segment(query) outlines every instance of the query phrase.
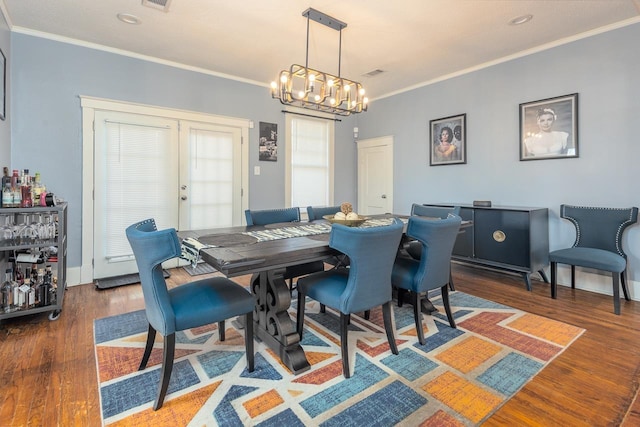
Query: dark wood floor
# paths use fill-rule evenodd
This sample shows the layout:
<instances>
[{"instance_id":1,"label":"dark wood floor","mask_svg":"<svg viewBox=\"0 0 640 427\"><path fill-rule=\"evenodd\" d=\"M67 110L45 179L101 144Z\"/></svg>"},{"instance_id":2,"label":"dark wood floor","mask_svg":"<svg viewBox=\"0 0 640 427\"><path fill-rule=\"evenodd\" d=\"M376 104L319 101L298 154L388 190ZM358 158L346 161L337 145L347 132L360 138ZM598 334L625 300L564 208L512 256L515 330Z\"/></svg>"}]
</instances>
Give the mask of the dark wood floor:
<instances>
[{"instance_id":1,"label":"dark wood floor","mask_svg":"<svg viewBox=\"0 0 640 427\"><path fill-rule=\"evenodd\" d=\"M639 387L640 375L640 302L622 302L622 316L613 315L612 297L560 287L558 300L550 299L548 285L534 281L533 292L527 292L521 277L455 265L453 271L456 289L468 293L530 312L585 328L586 332L578 340L531 381L483 425L490 426L640 426L640 402L632 403ZM5 320L0 323L0 426L99 426L101 422L93 342L93 319L144 308L140 287L135 285L100 291L90 284L68 288L65 298L63 313L57 321L49 321L46 314ZM172 271L171 281L181 282L191 279L181 269ZM246 284L247 277L238 279Z\"/></svg>"}]
</instances>

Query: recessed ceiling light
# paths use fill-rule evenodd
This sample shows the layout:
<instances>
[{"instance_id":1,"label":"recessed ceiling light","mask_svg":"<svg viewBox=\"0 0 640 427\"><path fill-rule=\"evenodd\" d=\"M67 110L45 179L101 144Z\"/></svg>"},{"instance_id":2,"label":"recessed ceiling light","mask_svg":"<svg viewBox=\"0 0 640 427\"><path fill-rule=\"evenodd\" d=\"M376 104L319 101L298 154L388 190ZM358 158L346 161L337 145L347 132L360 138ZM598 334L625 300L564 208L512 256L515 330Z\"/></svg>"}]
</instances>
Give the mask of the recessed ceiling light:
<instances>
[{"instance_id":1,"label":"recessed ceiling light","mask_svg":"<svg viewBox=\"0 0 640 427\"><path fill-rule=\"evenodd\" d=\"M137 25L141 23L141 20L136 16L131 14L123 13L119 13L118 15L117 13L117 18L121 21L128 24Z\"/></svg>"},{"instance_id":2,"label":"recessed ceiling light","mask_svg":"<svg viewBox=\"0 0 640 427\"><path fill-rule=\"evenodd\" d=\"M528 22L532 20L533 16L534 15L528 14L524 15L522 15L514 18L509 21L509 25L520 25Z\"/></svg>"}]
</instances>

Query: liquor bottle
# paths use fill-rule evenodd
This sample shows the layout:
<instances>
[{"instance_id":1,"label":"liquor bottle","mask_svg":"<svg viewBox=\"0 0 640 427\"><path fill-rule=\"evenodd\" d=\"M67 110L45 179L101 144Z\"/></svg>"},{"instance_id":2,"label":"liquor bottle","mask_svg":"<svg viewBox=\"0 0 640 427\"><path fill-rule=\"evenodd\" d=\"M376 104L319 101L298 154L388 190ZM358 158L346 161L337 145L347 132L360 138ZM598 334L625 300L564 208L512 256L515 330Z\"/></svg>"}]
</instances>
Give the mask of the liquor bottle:
<instances>
[{"instance_id":1,"label":"liquor bottle","mask_svg":"<svg viewBox=\"0 0 640 427\"><path fill-rule=\"evenodd\" d=\"M2 193L2 207L5 208L9 208L14 207L13 204L13 194L10 181L6 182L3 186Z\"/></svg>"},{"instance_id":2,"label":"liquor bottle","mask_svg":"<svg viewBox=\"0 0 640 427\"><path fill-rule=\"evenodd\" d=\"M11 183L13 195L13 207L20 207L22 200L21 185L21 181L18 170L14 170L11 179Z\"/></svg>"},{"instance_id":3,"label":"liquor bottle","mask_svg":"<svg viewBox=\"0 0 640 427\"><path fill-rule=\"evenodd\" d=\"M28 208L33 207L33 203L31 182L31 178L29 174L29 170L24 168L23 173L21 179L22 183L21 188L21 195L22 199L19 207Z\"/></svg>"},{"instance_id":4,"label":"liquor bottle","mask_svg":"<svg viewBox=\"0 0 640 427\"><path fill-rule=\"evenodd\" d=\"M36 172L34 181L32 186L33 198L33 206L42 206L41 195L43 192L46 196L46 188L41 181L41 176L39 172ZM46 207L46 202L45 205Z\"/></svg>"},{"instance_id":5,"label":"liquor bottle","mask_svg":"<svg viewBox=\"0 0 640 427\"><path fill-rule=\"evenodd\" d=\"M12 269L7 269L5 273L5 280L0 290L1 293L2 303L1 307L4 312L7 313L13 310L13 294L14 292L12 284Z\"/></svg>"},{"instance_id":6,"label":"liquor bottle","mask_svg":"<svg viewBox=\"0 0 640 427\"><path fill-rule=\"evenodd\" d=\"M42 280L42 284L39 289L39 296L40 306L46 306L50 304L50 299L49 301L50 295L52 274L51 271L51 265L47 265Z\"/></svg>"},{"instance_id":7,"label":"liquor bottle","mask_svg":"<svg viewBox=\"0 0 640 427\"><path fill-rule=\"evenodd\" d=\"M11 207L12 202L11 185L11 179L8 174L8 167L4 167L3 169L2 186L2 192L3 190L2 199L2 207L4 208ZM11 195L11 200L8 200L4 193L5 189L6 188L8 183L9 193L10 197Z\"/></svg>"}]
</instances>

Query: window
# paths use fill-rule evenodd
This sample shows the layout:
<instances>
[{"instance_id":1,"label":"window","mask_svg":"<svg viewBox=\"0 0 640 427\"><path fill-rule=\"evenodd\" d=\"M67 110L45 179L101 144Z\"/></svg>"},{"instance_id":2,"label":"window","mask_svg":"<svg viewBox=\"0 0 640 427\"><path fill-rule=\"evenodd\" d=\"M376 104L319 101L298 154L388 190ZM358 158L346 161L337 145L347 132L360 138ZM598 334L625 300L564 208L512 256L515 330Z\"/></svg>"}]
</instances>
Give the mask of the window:
<instances>
[{"instance_id":1,"label":"window","mask_svg":"<svg viewBox=\"0 0 640 427\"><path fill-rule=\"evenodd\" d=\"M333 121L321 119L303 118L288 113L286 123L287 134L286 139L287 165L286 182L287 199L291 206L297 206L303 209L310 205L315 206L328 206L333 204L333 165L334 125Z\"/></svg>"}]
</instances>

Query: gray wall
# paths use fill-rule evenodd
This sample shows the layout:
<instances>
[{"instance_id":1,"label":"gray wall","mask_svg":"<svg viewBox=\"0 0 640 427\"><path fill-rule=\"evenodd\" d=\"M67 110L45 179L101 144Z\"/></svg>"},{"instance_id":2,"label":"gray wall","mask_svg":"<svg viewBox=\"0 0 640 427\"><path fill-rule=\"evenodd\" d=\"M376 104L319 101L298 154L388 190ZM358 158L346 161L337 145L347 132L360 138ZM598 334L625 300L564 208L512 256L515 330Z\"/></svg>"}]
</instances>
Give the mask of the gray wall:
<instances>
[{"instance_id":1,"label":"gray wall","mask_svg":"<svg viewBox=\"0 0 640 427\"><path fill-rule=\"evenodd\" d=\"M639 204L635 166L640 153L634 123L640 116L640 97L637 78L640 73L640 54L633 41L640 39L640 24L626 27L405 93L372 102L368 112L337 123L335 202L356 201L356 151L352 136L353 127L358 125L361 139L389 135L395 136L394 211L407 213L412 202L468 202L485 198L502 205L541 206L550 208L550 244L553 249L573 243L573 228L557 217L560 203L626 207ZM82 165L79 94L251 119L257 124L250 134L250 169L259 164L263 174L250 178L250 207L257 209L284 205L284 159L275 163L257 161L258 121L277 122L284 142L282 106L270 97L266 88L22 34L11 34L12 105L12 167L39 170L50 189L70 201L69 267L80 266ZM519 162L518 104L575 92L579 93L579 158ZM467 164L430 167L427 148L429 120L463 113L467 114ZM624 243L630 254L630 279L640 280L640 231L637 225L627 232Z\"/></svg>"},{"instance_id":2,"label":"gray wall","mask_svg":"<svg viewBox=\"0 0 640 427\"><path fill-rule=\"evenodd\" d=\"M640 36L640 23L595 36L398 95L372 102L368 112L357 118L361 139L393 134L395 138L394 211L408 213L412 202L446 202L470 203L474 200L492 200L495 205L538 206L550 208L550 249L572 245L575 234L573 226L558 217L560 203L618 207L638 206L640 202L638 187L638 162L640 158L640 142L637 135L637 124L640 119L640 49L636 46ZM579 93L579 158L527 161L519 161L519 104L572 93ZM467 114L467 164L429 167L429 120L463 113ZM623 244L630 255L630 279L640 280L640 225L627 230Z\"/></svg>"},{"instance_id":3,"label":"gray wall","mask_svg":"<svg viewBox=\"0 0 640 427\"><path fill-rule=\"evenodd\" d=\"M250 175L250 207L256 209L285 206L284 183L284 117L281 103L271 98L269 88L239 82L92 49L21 34L13 34L12 42L13 54L12 69L14 73L13 90L17 95L13 104L12 167L40 171L47 188L69 202L69 267L81 265L82 139L80 95L104 98L248 119L255 121L255 128L250 130L250 172L255 164L261 166L261 176ZM355 182L355 147L352 130L354 119L349 118L336 124L336 168L339 177L337 182ZM258 162L258 121L277 123L281 134L279 140L281 156L277 162ZM355 187L341 184L335 191L335 201L355 200Z\"/></svg>"}]
</instances>

